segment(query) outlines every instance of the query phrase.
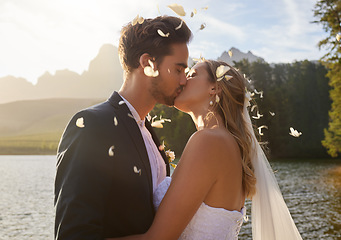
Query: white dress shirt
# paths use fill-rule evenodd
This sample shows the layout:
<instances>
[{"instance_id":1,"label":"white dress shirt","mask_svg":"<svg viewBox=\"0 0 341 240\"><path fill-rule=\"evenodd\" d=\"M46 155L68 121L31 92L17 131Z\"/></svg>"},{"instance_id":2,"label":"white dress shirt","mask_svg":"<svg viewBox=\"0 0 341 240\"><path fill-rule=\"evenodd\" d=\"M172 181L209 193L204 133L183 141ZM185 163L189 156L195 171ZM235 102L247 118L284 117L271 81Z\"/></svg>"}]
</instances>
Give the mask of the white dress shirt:
<instances>
[{"instance_id":1,"label":"white dress shirt","mask_svg":"<svg viewBox=\"0 0 341 240\"><path fill-rule=\"evenodd\" d=\"M166 165L158 149L158 148L152 138L151 134L145 126L145 120L141 120L140 116L139 115L135 109L125 98L120 95L128 107L137 123L141 132L146 148L151 168L152 179L153 185L153 192L154 192L157 186L165 179L166 175Z\"/></svg>"}]
</instances>

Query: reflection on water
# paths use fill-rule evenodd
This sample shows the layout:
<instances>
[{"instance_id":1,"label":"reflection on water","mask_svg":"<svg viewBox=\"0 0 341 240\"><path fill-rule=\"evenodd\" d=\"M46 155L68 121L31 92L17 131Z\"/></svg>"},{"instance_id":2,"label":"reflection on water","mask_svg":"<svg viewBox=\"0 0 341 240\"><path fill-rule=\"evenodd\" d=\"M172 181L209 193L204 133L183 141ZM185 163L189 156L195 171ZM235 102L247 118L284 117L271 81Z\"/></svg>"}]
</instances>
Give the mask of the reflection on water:
<instances>
[{"instance_id":1,"label":"reflection on water","mask_svg":"<svg viewBox=\"0 0 341 240\"><path fill-rule=\"evenodd\" d=\"M55 156L0 156L0 239L12 240L17 239L53 239L54 220L53 215L54 210L53 203L54 176L55 172Z\"/></svg>"},{"instance_id":2,"label":"reflection on water","mask_svg":"<svg viewBox=\"0 0 341 240\"><path fill-rule=\"evenodd\" d=\"M0 156L0 239L45 239L53 239L54 220L53 191L55 168L55 156ZM341 239L341 160L318 160L314 161L292 160L290 161L277 161L271 163L277 178L285 200L303 239ZM250 221L243 225L239 239L251 239L251 226ZM249 201L247 205L249 216L251 208Z\"/></svg>"},{"instance_id":3,"label":"reflection on water","mask_svg":"<svg viewBox=\"0 0 341 240\"><path fill-rule=\"evenodd\" d=\"M284 160L271 162L273 168L285 201L286 202L298 229L301 234L303 239L341 239L341 160L313 160L309 161L305 160ZM250 239L251 229L251 223L244 224L240 235L240 239ZM249 215L251 207L249 202L248 211Z\"/></svg>"}]
</instances>

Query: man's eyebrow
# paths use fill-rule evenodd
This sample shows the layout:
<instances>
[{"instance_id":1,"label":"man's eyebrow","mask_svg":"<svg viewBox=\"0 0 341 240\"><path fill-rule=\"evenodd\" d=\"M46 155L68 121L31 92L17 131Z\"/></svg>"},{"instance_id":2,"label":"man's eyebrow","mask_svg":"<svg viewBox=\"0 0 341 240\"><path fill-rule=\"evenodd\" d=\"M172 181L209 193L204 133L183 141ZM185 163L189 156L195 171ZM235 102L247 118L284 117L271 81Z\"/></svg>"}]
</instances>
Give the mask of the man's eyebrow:
<instances>
[{"instance_id":1,"label":"man's eyebrow","mask_svg":"<svg viewBox=\"0 0 341 240\"><path fill-rule=\"evenodd\" d=\"M187 64L185 63L176 63L177 66L180 66L184 68L185 70L187 68Z\"/></svg>"}]
</instances>

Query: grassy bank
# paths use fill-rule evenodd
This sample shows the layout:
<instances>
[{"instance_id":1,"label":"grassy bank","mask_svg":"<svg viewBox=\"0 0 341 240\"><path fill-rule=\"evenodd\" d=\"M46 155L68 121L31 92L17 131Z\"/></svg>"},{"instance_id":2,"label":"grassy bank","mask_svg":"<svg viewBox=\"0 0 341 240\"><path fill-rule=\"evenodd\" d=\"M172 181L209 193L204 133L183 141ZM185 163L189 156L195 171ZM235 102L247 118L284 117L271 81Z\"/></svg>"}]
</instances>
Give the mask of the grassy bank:
<instances>
[{"instance_id":1,"label":"grassy bank","mask_svg":"<svg viewBox=\"0 0 341 240\"><path fill-rule=\"evenodd\" d=\"M45 155L56 154L57 149L58 145L62 132L51 132L53 133L36 134L20 136L16 136L2 137L0 139L0 155Z\"/></svg>"}]
</instances>

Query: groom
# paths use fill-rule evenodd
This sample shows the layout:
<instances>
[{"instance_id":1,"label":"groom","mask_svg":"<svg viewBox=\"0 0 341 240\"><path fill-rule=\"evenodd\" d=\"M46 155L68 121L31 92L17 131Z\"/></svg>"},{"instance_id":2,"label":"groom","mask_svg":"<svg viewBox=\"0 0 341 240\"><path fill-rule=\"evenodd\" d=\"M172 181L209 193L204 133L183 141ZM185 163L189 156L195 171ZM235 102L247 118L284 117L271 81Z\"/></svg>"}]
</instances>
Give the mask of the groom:
<instances>
[{"instance_id":1,"label":"groom","mask_svg":"<svg viewBox=\"0 0 341 240\"><path fill-rule=\"evenodd\" d=\"M61 139L57 155L57 169L55 183L55 239L101 239L143 233L148 230L154 218L153 197L153 191L169 172L169 165L164 152L159 150L160 144L146 117L156 103L172 105L186 83L185 70L187 66L188 52L187 44L191 36L191 31L181 19L174 17L163 16L152 19L145 19L143 23L129 24L122 28L119 46L119 53L121 64L124 70L124 82L119 92L114 92L107 101L79 112L70 121Z\"/></svg>"}]
</instances>

